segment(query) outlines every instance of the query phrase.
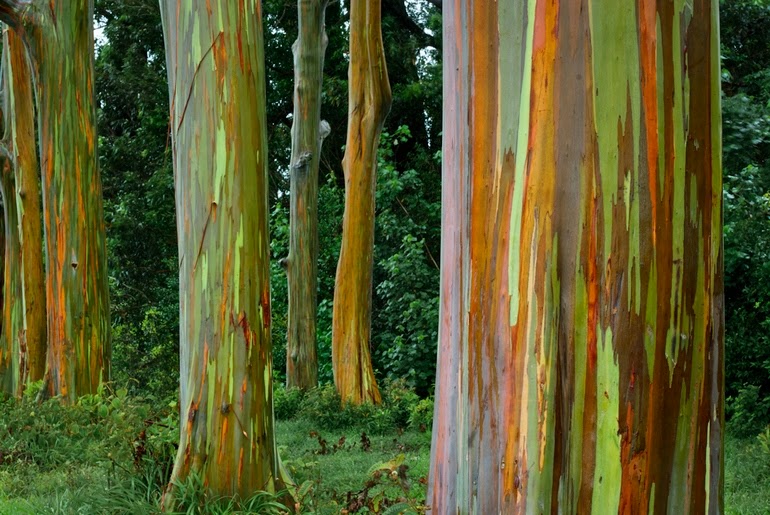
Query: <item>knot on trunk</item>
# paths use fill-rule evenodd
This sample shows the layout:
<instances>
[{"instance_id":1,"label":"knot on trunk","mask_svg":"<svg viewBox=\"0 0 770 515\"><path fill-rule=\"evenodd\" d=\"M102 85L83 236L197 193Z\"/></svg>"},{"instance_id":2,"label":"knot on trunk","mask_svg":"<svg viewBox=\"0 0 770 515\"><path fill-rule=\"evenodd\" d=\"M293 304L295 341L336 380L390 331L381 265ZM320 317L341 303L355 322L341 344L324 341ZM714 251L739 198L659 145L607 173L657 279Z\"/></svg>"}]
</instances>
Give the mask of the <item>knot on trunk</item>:
<instances>
[{"instance_id":1,"label":"knot on trunk","mask_svg":"<svg viewBox=\"0 0 770 515\"><path fill-rule=\"evenodd\" d=\"M291 165L292 170L297 170L302 169L307 167L312 158L312 152L306 151L301 154L292 166Z\"/></svg>"},{"instance_id":2,"label":"knot on trunk","mask_svg":"<svg viewBox=\"0 0 770 515\"><path fill-rule=\"evenodd\" d=\"M319 139L322 141L329 135L331 130L330 125L326 120L321 120L319 126Z\"/></svg>"}]
</instances>

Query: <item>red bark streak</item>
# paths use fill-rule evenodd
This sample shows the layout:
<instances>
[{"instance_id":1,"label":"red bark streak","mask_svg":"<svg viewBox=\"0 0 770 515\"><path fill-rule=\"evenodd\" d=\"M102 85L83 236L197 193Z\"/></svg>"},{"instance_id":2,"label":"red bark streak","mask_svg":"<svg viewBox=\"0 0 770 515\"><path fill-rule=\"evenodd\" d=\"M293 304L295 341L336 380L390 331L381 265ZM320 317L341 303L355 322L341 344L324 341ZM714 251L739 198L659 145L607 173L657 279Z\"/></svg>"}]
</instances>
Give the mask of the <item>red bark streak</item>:
<instances>
[{"instance_id":1,"label":"red bark streak","mask_svg":"<svg viewBox=\"0 0 770 515\"><path fill-rule=\"evenodd\" d=\"M227 416L228 415L224 414L224 419L222 423L222 427L220 435L219 450L217 461L218 464L221 464L223 459L226 446L226 441L232 436L228 434L228 421ZM226 476L229 477L229 475Z\"/></svg>"}]
</instances>

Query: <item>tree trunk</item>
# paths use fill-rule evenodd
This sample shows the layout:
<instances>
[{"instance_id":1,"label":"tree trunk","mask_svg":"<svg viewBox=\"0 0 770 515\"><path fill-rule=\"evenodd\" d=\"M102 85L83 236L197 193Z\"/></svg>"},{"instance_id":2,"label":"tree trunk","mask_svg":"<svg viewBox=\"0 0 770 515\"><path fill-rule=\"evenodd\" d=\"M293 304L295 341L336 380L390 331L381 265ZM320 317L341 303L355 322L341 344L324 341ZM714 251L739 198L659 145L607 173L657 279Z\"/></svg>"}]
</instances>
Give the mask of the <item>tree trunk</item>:
<instances>
[{"instance_id":1,"label":"tree trunk","mask_svg":"<svg viewBox=\"0 0 770 515\"><path fill-rule=\"evenodd\" d=\"M5 393L12 396L20 396L26 379L26 345L24 341L24 314L22 268L19 236L15 186L12 155L7 152L7 147L3 146L0 162L0 194L3 204L4 242L3 290L2 317L0 324L0 386Z\"/></svg>"},{"instance_id":2,"label":"tree trunk","mask_svg":"<svg viewBox=\"0 0 770 515\"><path fill-rule=\"evenodd\" d=\"M109 379L110 323L104 223L100 180L97 157L96 117L93 90L93 0L74 0L55 2L36 0L31 2L0 0L0 18L24 38L29 51L37 97L43 194L43 218L46 247L46 290L48 347L46 376L48 393L70 402L82 394L95 393L100 383Z\"/></svg>"},{"instance_id":3,"label":"tree trunk","mask_svg":"<svg viewBox=\"0 0 770 515\"><path fill-rule=\"evenodd\" d=\"M3 104L5 133L3 143L8 152L9 166L3 169L2 188L6 212L6 284L9 289L6 297L9 301L4 308L4 348L12 353L8 357L14 362L13 371L7 376L6 391L15 395L21 394L27 382L41 380L45 372L46 344L45 291L42 246L42 231L40 219L40 192L38 184L38 162L35 142L33 94L26 49L20 37L11 31L5 31L3 45Z\"/></svg>"},{"instance_id":4,"label":"tree trunk","mask_svg":"<svg viewBox=\"0 0 770 515\"><path fill-rule=\"evenodd\" d=\"M329 129L327 123L320 121L324 55L328 40L325 31L325 11L328 0L298 0L298 37L293 47L295 78L290 179L290 230L289 253L285 263L288 281L287 386L305 389L317 386L318 369L316 335L318 232L318 180L321 145Z\"/></svg>"},{"instance_id":5,"label":"tree trunk","mask_svg":"<svg viewBox=\"0 0 770 515\"><path fill-rule=\"evenodd\" d=\"M350 7L350 48L348 125L345 155L343 161L345 181L345 207L343 219L342 242L336 276L333 313L332 355L335 384L343 400L358 404L365 402L379 403L381 398L374 376L370 354L375 198L377 151L380 133L392 99L382 42L380 0L352 0Z\"/></svg>"},{"instance_id":6,"label":"tree trunk","mask_svg":"<svg viewBox=\"0 0 770 515\"><path fill-rule=\"evenodd\" d=\"M495 2L488 0L452 0L444 10L444 172L440 332L435 414L428 505L437 513L721 513L723 482L723 296L721 230L721 166L718 16L716 0L616 2L578 0Z\"/></svg>"},{"instance_id":7,"label":"tree trunk","mask_svg":"<svg viewBox=\"0 0 770 515\"><path fill-rule=\"evenodd\" d=\"M179 252L180 312L181 438L171 482L197 475L214 495L248 497L258 490L280 490L277 453L274 435L271 363L267 156L265 106L265 78L260 0L227 0L161 2L169 84ZM174 506L173 492L166 499L166 507Z\"/></svg>"}]
</instances>

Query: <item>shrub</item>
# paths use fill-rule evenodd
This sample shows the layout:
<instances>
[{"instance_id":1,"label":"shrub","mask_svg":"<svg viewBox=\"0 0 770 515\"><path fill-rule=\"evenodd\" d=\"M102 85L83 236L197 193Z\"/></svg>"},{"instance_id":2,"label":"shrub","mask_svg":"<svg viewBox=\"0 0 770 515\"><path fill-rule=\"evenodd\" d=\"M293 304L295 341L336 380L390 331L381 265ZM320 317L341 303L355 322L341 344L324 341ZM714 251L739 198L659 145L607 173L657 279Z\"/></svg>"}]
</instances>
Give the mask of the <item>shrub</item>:
<instances>
[{"instance_id":1,"label":"shrub","mask_svg":"<svg viewBox=\"0 0 770 515\"><path fill-rule=\"evenodd\" d=\"M420 401L419 396L407 384L406 379L398 379L394 381L386 381L383 391L383 405L385 409L389 410L392 423L395 427L402 428L406 428L409 422L409 418L412 411Z\"/></svg>"},{"instance_id":2,"label":"shrub","mask_svg":"<svg viewBox=\"0 0 770 515\"><path fill-rule=\"evenodd\" d=\"M433 398L427 398L419 401L412 409L409 416L409 424L410 428L422 430L431 430L434 411L434 402Z\"/></svg>"},{"instance_id":3,"label":"shrub","mask_svg":"<svg viewBox=\"0 0 770 515\"><path fill-rule=\"evenodd\" d=\"M371 434L383 434L398 428L407 428L411 414L419 402L419 398L412 389L407 386L404 380L387 381L382 389L383 401L380 406L367 403L357 406L347 403L343 404L339 395L333 385L326 385L307 391L300 401L299 415L321 429L333 431L352 428L359 429Z\"/></svg>"},{"instance_id":4,"label":"shrub","mask_svg":"<svg viewBox=\"0 0 770 515\"><path fill-rule=\"evenodd\" d=\"M284 387L282 383L274 384L273 394L274 408L274 412L276 419L283 420L292 420L299 414L304 396L304 392L300 389L295 387L289 388Z\"/></svg>"}]
</instances>

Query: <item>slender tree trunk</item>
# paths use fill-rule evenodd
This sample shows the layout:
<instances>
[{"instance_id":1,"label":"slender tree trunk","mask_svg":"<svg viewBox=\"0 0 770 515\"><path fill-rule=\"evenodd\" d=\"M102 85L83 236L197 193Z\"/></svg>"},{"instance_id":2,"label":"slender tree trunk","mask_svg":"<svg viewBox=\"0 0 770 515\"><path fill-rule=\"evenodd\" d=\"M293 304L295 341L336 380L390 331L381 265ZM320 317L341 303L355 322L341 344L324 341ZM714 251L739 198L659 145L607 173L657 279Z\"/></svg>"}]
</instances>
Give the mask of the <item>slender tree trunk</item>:
<instances>
[{"instance_id":1,"label":"slender tree trunk","mask_svg":"<svg viewBox=\"0 0 770 515\"><path fill-rule=\"evenodd\" d=\"M7 242L7 256L6 283L9 287L8 300L3 317L6 322L4 332L5 344L14 350L13 384L8 391L20 396L27 382L41 380L45 372L46 344L45 292L42 245L42 230L40 218L40 196L37 152L35 141L33 92L26 49L20 37L12 31L5 31L3 43L3 102L5 135L3 140L10 162L2 181L5 205L14 212L6 212Z\"/></svg>"},{"instance_id":2,"label":"slender tree trunk","mask_svg":"<svg viewBox=\"0 0 770 515\"><path fill-rule=\"evenodd\" d=\"M213 494L248 497L256 491L280 489L277 452L274 437L271 363L267 156L265 105L265 77L260 0L161 1L169 83L179 252L180 292L181 438L171 482L197 475ZM173 491L166 499L166 507L174 506Z\"/></svg>"},{"instance_id":3,"label":"slender tree trunk","mask_svg":"<svg viewBox=\"0 0 770 515\"><path fill-rule=\"evenodd\" d=\"M723 479L723 300L721 228L721 174L718 16L716 0L615 2L580 0L497 2L489 0L451 0L444 8L444 172L440 336L435 416L428 502L434 513L722 513Z\"/></svg>"},{"instance_id":4,"label":"slender tree trunk","mask_svg":"<svg viewBox=\"0 0 770 515\"><path fill-rule=\"evenodd\" d=\"M345 180L345 209L343 219L342 242L336 277L333 313L333 332L332 353L335 384L343 400L359 404L366 402L380 403L381 398L374 376L370 355L375 197L377 154L380 133L392 100L382 42L380 0L351 0L350 21L349 107L346 147L343 165Z\"/></svg>"},{"instance_id":5,"label":"slender tree trunk","mask_svg":"<svg viewBox=\"0 0 770 515\"><path fill-rule=\"evenodd\" d=\"M24 316L22 269L16 202L16 194L13 167L13 158L4 145L0 159L0 196L3 202L4 248L3 279L2 286L3 290L2 317L0 324L0 386L5 393L12 396L19 396L22 392L26 374L26 346L24 342Z\"/></svg>"},{"instance_id":6,"label":"slender tree trunk","mask_svg":"<svg viewBox=\"0 0 770 515\"><path fill-rule=\"evenodd\" d=\"M293 47L295 78L290 179L290 230L289 253L284 263L288 280L287 385L306 389L316 386L318 370L316 334L318 234L318 180L321 145L329 130L328 123L320 121L324 55L328 41L325 31L325 11L328 0L298 0L298 37Z\"/></svg>"},{"instance_id":7,"label":"slender tree trunk","mask_svg":"<svg viewBox=\"0 0 770 515\"><path fill-rule=\"evenodd\" d=\"M47 392L71 402L80 395L95 392L101 382L109 379L110 323L102 194L97 157L96 117L93 90L93 0L74 0L51 2L40 0L24 1L0 0L0 18L23 37L29 50L37 99L43 193L43 217L46 247L46 288L48 351Z\"/></svg>"}]
</instances>

